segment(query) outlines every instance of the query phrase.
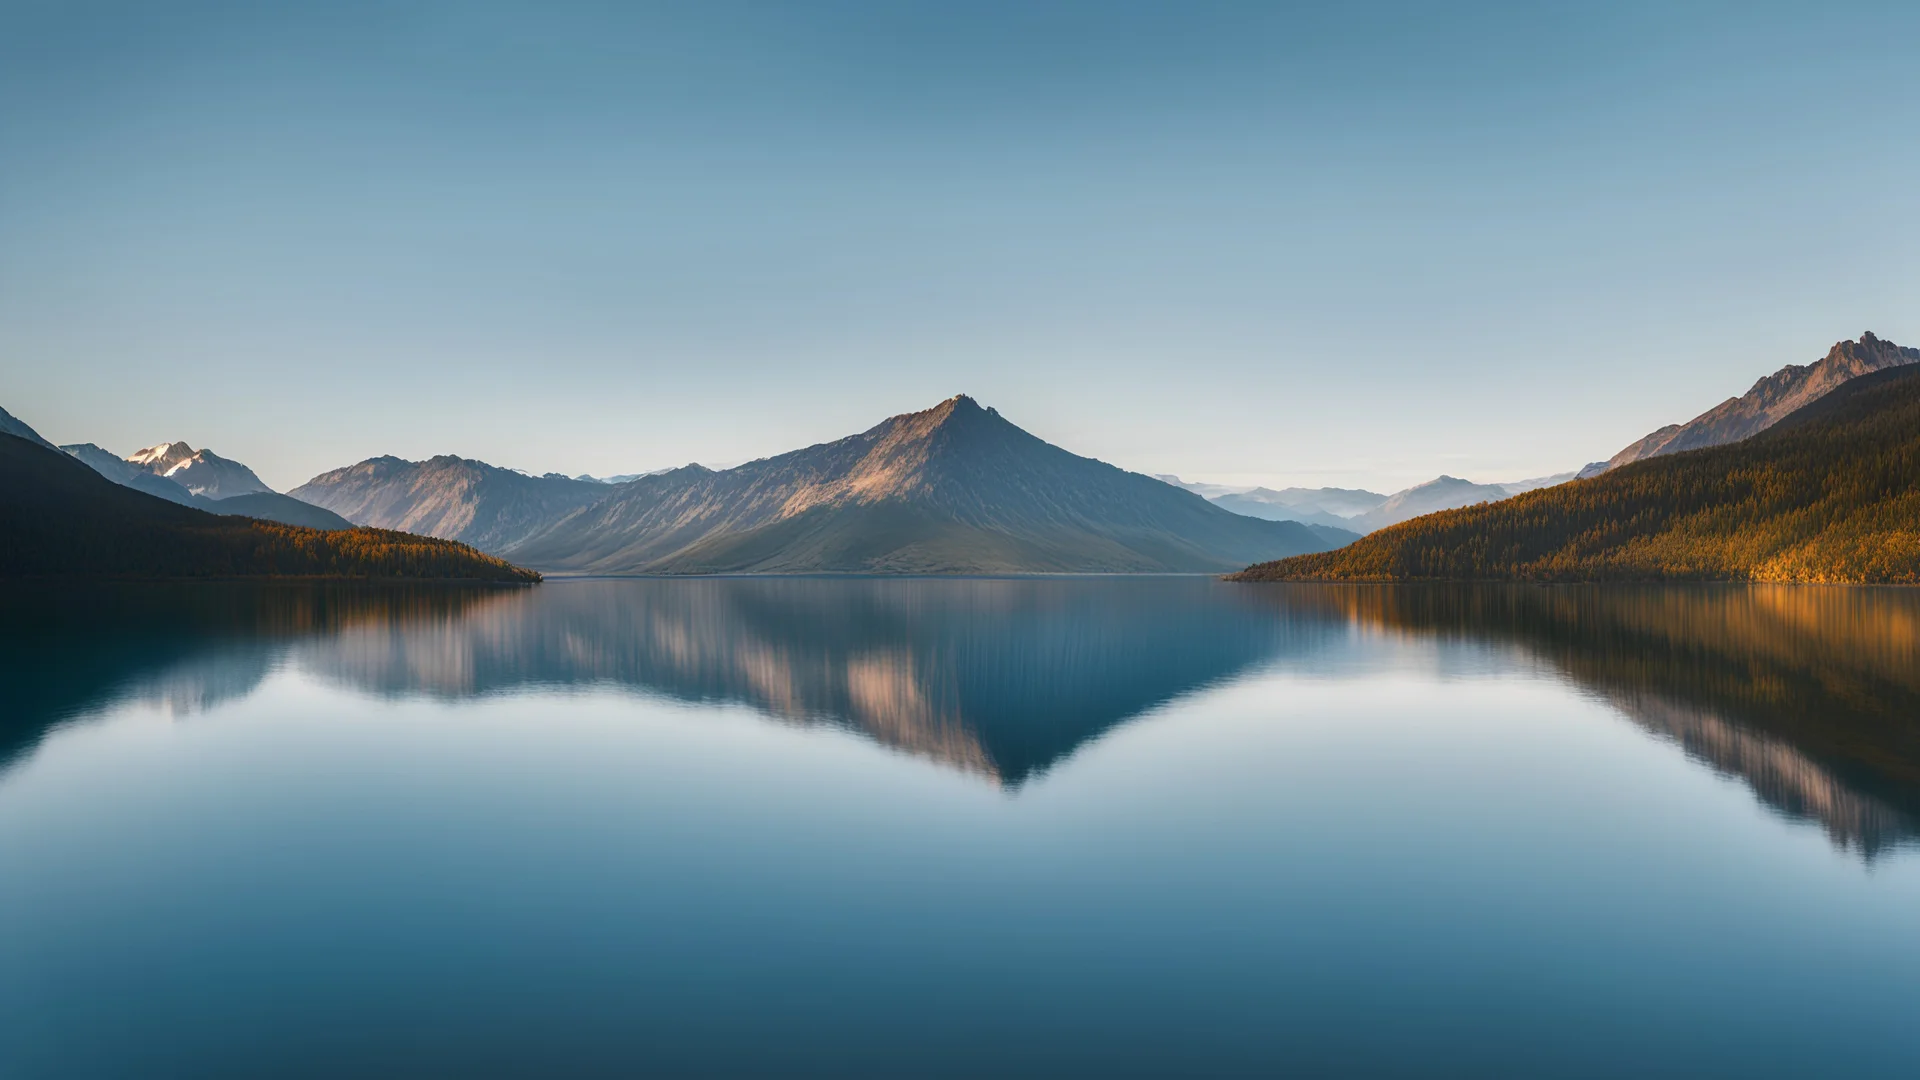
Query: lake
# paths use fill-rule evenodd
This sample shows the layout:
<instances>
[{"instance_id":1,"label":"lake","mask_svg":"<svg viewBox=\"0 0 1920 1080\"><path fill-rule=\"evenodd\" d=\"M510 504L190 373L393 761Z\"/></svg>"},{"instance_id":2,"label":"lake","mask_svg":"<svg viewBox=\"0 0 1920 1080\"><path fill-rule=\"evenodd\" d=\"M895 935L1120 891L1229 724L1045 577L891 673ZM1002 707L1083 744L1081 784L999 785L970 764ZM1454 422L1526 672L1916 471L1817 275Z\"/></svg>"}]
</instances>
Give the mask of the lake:
<instances>
[{"instance_id":1,"label":"lake","mask_svg":"<svg viewBox=\"0 0 1920 1080\"><path fill-rule=\"evenodd\" d=\"M883 579L564 580L518 590L243 585L10 587L0 593L0 1076L1101 1075L1916 1076L1920 1051L1920 591L1801 587L1256 587L1195 578Z\"/></svg>"}]
</instances>

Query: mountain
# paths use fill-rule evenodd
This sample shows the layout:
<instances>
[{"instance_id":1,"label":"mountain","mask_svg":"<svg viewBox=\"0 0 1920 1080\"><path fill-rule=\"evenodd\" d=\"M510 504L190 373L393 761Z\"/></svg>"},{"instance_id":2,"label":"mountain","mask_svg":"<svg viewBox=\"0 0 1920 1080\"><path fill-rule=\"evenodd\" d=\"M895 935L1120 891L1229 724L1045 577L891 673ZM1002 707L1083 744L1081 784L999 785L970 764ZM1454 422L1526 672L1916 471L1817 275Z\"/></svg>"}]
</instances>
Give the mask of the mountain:
<instances>
[{"instance_id":1,"label":"mountain","mask_svg":"<svg viewBox=\"0 0 1920 1080\"><path fill-rule=\"evenodd\" d=\"M1047 443L961 395L926 411L894 417L861 434L720 471L690 466L624 484L504 551L517 561L558 571L601 573L841 572L972 573L1039 572L1203 572L1233 565L1243 552L1297 553L1332 548L1353 538L1350 532L1241 517L1150 477L1076 455Z\"/></svg>"},{"instance_id":2,"label":"mountain","mask_svg":"<svg viewBox=\"0 0 1920 1080\"><path fill-rule=\"evenodd\" d=\"M1353 518L1351 527L1362 533L1369 533L1425 514L1507 498L1510 494L1505 487L1495 484L1481 484L1445 475L1432 480L1397 492L1372 509Z\"/></svg>"},{"instance_id":3,"label":"mountain","mask_svg":"<svg viewBox=\"0 0 1920 1080\"><path fill-rule=\"evenodd\" d=\"M1298 504L1285 501L1279 493L1267 488L1261 487L1242 492L1231 493L1208 498L1214 505L1241 515L1269 520L1292 521L1352 530L1354 527L1349 518L1337 515L1312 504Z\"/></svg>"},{"instance_id":4,"label":"mountain","mask_svg":"<svg viewBox=\"0 0 1920 1080\"><path fill-rule=\"evenodd\" d=\"M208 449L195 450L183 441L148 447L131 455L125 460L133 466L171 481L195 495L215 499L271 491L246 465L219 456Z\"/></svg>"},{"instance_id":5,"label":"mountain","mask_svg":"<svg viewBox=\"0 0 1920 1080\"><path fill-rule=\"evenodd\" d=\"M1182 489L1199 495L1211 501L1223 495L1238 494L1252 489L1244 487L1238 487L1201 482L1188 482L1173 474L1152 474L1153 478Z\"/></svg>"},{"instance_id":6,"label":"mountain","mask_svg":"<svg viewBox=\"0 0 1920 1080\"><path fill-rule=\"evenodd\" d=\"M1292 487L1277 491L1266 487L1235 487L1199 482L1187 482L1173 474L1155 474L1154 478L1179 488L1199 494L1214 504L1237 514L1266 520L1293 521L1348 530L1355 529L1352 518L1385 502L1388 496L1359 489L1322 488L1313 489Z\"/></svg>"},{"instance_id":7,"label":"mountain","mask_svg":"<svg viewBox=\"0 0 1920 1080\"><path fill-rule=\"evenodd\" d=\"M1575 471L1499 484L1478 484L1445 475L1388 496L1362 489L1288 487L1278 490L1263 487L1233 488L1210 484L1186 482L1171 474L1157 474L1156 479L1202 495L1216 505L1234 513L1266 520L1289 521L1332 527L1364 534L1427 513L1506 498L1522 492L1561 484L1576 478Z\"/></svg>"},{"instance_id":8,"label":"mountain","mask_svg":"<svg viewBox=\"0 0 1920 1080\"><path fill-rule=\"evenodd\" d=\"M264 490L220 498L211 498L194 494L171 478L155 474L147 468L116 456L95 444L72 444L59 448L109 480L168 501L226 516L242 516L324 530L351 529L353 523L335 513L288 496ZM186 457L189 462L208 452L200 451Z\"/></svg>"},{"instance_id":9,"label":"mountain","mask_svg":"<svg viewBox=\"0 0 1920 1080\"><path fill-rule=\"evenodd\" d=\"M200 501L185 488L173 481L120 457L93 443L64 445L59 448L111 481L181 505L195 505Z\"/></svg>"},{"instance_id":10,"label":"mountain","mask_svg":"<svg viewBox=\"0 0 1920 1080\"><path fill-rule=\"evenodd\" d=\"M1920 368L1902 366L1855 378L1753 437L1735 443L1629 463L1597 477L1523 494L1503 502L1436 514L1382 530L1338 552L1303 556L1252 567L1235 577L1240 580L1706 580L1920 584Z\"/></svg>"},{"instance_id":11,"label":"mountain","mask_svg":"<svg viewBox=\"0 0 1920 1080\"><path fill-rule=\"evenodd\" d=\"M22 438L44 447L52 448L53 444L39 435L35 430L3 409L0 409L0 433Z\"/></svg>"},{"instance_id":12,"label":"mountain","mask_svg":"<svg viewBox=\"0 0 1920 1080\"><path fill-rule=\"evenodd\" d=\"M1216 485L1188 483L1168 474L1155 477L1176 486L1204 495L1211 503L1237 514L1268 520L1291 521L1337 528L1364 534L1428 513L1489 501L1496 501L1524 491L1553 486L1574 479L1577 474L1570 472L1507 483L1479 484L1445 475L1387 496L1362 489L1288 487L1280 490L1266 488L1230 489Z\"/></svg>"},{"instance_id":13,"label":"mountain","mask_svg":"<svg viewBox=\"0 0 1920 1080\"><path fill-rule=\"evenodd\" d=\"M386 455L317 476L289 494L340 514L357 524L396 529L461 541L490 552L500 552L571 512L610 495L608 485L555 475L535 476L445 454L419 463Z\"/></svg>"},{"instance_id":14,"label":"mountain","mask_svg":"<svg viewBox=\"0 0 1920 1080\"><path fill-rule=\"evenodd\" d=\"M605 477L595 477L589 474L582 474L573 478L579 481L597 483L605 485L615 485L627 483L640 478L659 474L671 470L659 469L643 473L621 474Z\"/></svg>"},{"instance_id":15,"label":"mountain","mask_svg":"<svg viewBox=\"0 0 1920 1080\"><path fill-rule=\"evenodd\" d=\"M1331 487L1315 488L1290 487L1278 490L1254 489L1272 501L1304 509L1315 510L1335 516L1349 519L1376 508L1388 500L1390 496L1363 489L1347 489Z\"/></svg>"},{"instance_id":16,"label":"mountain","mask_svg":"<svg viewBox=\"0 0 1920 1080\"><path fill-rule=\"evenodd\" d=\"M1789 365L1755 383L1744 396L1730 399L1685 424L1665 426L1616 453L1599 471L1590 465L1581 475L1588 476L1648 457L1725 444L1750 437L1859 376L1894 367L1920 363L1920 349L1901 347L1864 332L1859 340L1837 342L1824 358L1810 365Z\"/></svg>"},{"instance_id":17,"label":"mountain","mask_svg":"<svg viewBox=\"0 0 1920 1080\"><path fill-rule=\"evenodd\" d=\"M113 483L67 454L14 435L0 435L0 576L187 578L294 577L361 579L438 578L509 582L536 582L538 576L456 543L379 530L324 532L238 517L224 517L171 503Z\"/></svg>"}]
</instances>

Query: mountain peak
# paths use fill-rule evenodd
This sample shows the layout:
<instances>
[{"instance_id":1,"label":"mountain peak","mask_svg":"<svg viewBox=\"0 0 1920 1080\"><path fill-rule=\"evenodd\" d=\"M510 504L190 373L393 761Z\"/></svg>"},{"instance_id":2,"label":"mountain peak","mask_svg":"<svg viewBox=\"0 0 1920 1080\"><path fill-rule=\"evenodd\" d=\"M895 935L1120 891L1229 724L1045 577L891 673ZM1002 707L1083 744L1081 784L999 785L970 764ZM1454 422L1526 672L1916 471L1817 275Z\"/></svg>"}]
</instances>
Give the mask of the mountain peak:
<instances>
[{"instance_id":1,"label":"mountain peak","mask_svg":"<svg viewBox=\"0 0 1920 1080\"><path fill-rule=\"evenodd\" d=\"M937 425L950 419L981 415L990 411L982 408L975 399L965 394L957 394L920 413L911 413L897 419L924 417L933 421Z\"/></svg>"},{"instance_id":2,"label":"mountain peak","mask_svg":"<svg viewBox=\"0 0 1920 1080\"><path fill-rule=\"evenodd\" d=\"M505 549L532 565L599 573L826 572L1032 572L1205 571L1234 563L1240 552L1277 549L1320 550L1352 537L1347 531L1325 535L1297 522L1264 521L1232 513L1166 484L1054 446L961 393L924 410L896 415L856 435L753 461L715 474L684 469L619 489Z\"/></svg>"},{"instance_id":3,"label":"mountain peak","mask_svg":"<svg viewBox=\"0 0 1920 1080\"><path fill-rule=\"evenodd\" d=\"M1808 365L1789 364L1758 380L1744 396L1729 399L1684 424L1665 426L1616 453L1605 466L1610 469L1641 459L1738 441L1764 430L1854 378L1890 368L1920 363L1920 349L1903 347L1865 330L1858 340L1843 340L1834 344L1823 358Z\"/></svg>"},{"instance_id":4,"label":"mountain peak","mask_svg":"<svg viewBox=\"0 0 1920 1080\"><path fill-rule=\"evenodd\" d=\"M190 445L183 441L177 441L170 443L161 443L135 452L126 459L134 464L151 467L155 466L168 467L193 457L196 452Z\"/></svg>"}]
</instances>

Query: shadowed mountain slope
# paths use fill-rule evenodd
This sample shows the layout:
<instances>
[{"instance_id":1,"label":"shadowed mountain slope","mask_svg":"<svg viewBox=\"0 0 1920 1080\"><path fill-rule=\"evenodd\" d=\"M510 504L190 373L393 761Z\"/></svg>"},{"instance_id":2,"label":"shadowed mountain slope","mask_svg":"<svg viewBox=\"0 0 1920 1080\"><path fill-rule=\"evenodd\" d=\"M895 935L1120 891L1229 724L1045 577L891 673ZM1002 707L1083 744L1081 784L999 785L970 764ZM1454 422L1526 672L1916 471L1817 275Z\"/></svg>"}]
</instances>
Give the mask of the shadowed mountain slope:
<instances>
[{"instance_id":1,"label":"shadowed mountain slope","mask_svg":"<svg viewBox=\"0 0 1920 1080\"><path fill-rule=\"evenodd\" d=\"M1581 475L1590 476L1644 458L1727 444L1755 435L1856 377L1889 368L1920 363L1920 349L1901 347L1867 332L1857 341L1842 341L1834 345L1824 358L1810 365L1789 365L1755 383L1745 395L1730 399L1686 423L1663 427L1619 451L1601 467L1589 466Z\"/></svg>"},{"instance_id":2,"label":"shadowed mountain slope","mask_svg":"<svg viewBox=\"0 0 1920 1080\"><path fill-rule=\"evenodd\" d=\"M1728 445L1636 462L1593 478L1524 494L1502 502L1430 515L1378 532L1338 552L1303 556L1251 567L1234 577L1241 580L1710 580L1861 583L1920 583L1920 368L1902 367L1855 379L1762 434Z\"/></svg>"},{"instance_id":3,"label":"shadowed mountain slope","mask_svg":"<svg viewBox=\"0 0 1920 1080\"><path fill-rule=\"evenodd\" d=\"M1354 538L1346 531L1241 517L1165 483L1051 446L962 395L929 410L892 418L861 434L718 472L693 466L631 482L504 551L516 561L553 570L593 573L852 572L996 573L1013 572L1206 572L1230 567L1249 551L1285 554L1328 549Z\"/></svg>"},{"instance_id":4,"label":"shadowed mountain slope","mask_svg":"<svg viewBox=\"0 0 1920 1080\"><path fill-rule=\"evenodd\" d=\"M326 531L352 529L356 527L353 523L333 512L283 494L266 491L214 499L197 498L191 505L215 514L246 517Z\"/></svg>"},{"instance_id":5,"label":"shadowed mountain slope","mask_svg":"<svg viewBox=\"0 0 1920 1080\"><path fill-rule=\"evenodd\" d=\"M357 524L399 530L463 542L493 553L502 551L575 509L609 496L607 484L552 475L538 477L445 454L419 463L385 455L320 475L289 493L295 498L328 509Z\"/></svg>"},{"instance_id":6,"label":"shadowed mountain slope","mask_svg":"<svg viewBox=\"0 0 1920 1080\"><path fill-rule=\"evenodd\" d=\"M374 529L326 532L210 513L164 501L109 481L68 455L12 435L0 435L0 576L253 577L402 578L445 578L499 581L534 581L539 577L460 544Z\"/></svg>"}]
</instances>

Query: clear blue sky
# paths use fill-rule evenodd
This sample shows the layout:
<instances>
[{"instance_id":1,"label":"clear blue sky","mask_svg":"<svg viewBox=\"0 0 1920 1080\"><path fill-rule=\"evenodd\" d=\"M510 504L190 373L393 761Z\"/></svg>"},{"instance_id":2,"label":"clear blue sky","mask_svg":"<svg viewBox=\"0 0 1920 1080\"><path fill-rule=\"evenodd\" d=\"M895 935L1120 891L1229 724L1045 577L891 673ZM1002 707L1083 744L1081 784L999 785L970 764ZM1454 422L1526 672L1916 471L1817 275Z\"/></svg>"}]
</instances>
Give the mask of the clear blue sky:
<instances>
[{"instance_id":1,"label":"clear blue sky","mask_svg":"<svg viewBox=\"0 0 1920 1080\"><path fill-rule=\"evenodd\" d=\"M250 463L276 488L375 454L457 453L535 471L620 473L694 460L729 463L839 436L964 390L1045 438L1133 469L1229 480L1400 486L1444 472L1495 481L1579 466L1863 331L1920 343L1920 5L959 3L209 5L0 1L0 403L57 441L96 441L118 452L177 437Z\"/></svg>"}]
</instances>

